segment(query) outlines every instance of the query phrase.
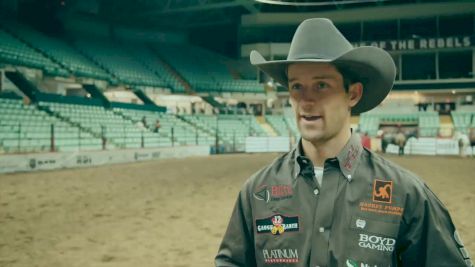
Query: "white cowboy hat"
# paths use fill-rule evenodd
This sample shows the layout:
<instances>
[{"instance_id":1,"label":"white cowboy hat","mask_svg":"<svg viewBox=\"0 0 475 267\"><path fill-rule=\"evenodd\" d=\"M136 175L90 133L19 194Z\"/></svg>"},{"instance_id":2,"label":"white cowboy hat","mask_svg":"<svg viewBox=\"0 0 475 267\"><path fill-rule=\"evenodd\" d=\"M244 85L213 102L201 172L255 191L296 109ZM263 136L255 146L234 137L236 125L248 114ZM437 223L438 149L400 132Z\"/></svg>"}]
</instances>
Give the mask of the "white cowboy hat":
<instances>
[{"instance_id":1,"label":"white cowboy hat","mask_svg":"<svg viewBox=\"0 0 475 267\"><path fill-rule=\"evenodd\" d=\"M352 74L356 75L358 80L363 83L363 95L361 99L352 109L352 114L358 114L370 110L380 104L390 91L393 85L396 74L396 68L392 58L385 50L375 47L369 46L365 46L354 48L348 40L343 36L329 19L318 18L304 20L298 27L291 42L289 54L286 60L267 61L259 52L253 50L250 55L251 64L256 66L275 80L284 86L288 86L286 70L289 64L306 62L327 63L332 63L338 66L346 66L350 69Z\"/></svg>"}]
</instances>

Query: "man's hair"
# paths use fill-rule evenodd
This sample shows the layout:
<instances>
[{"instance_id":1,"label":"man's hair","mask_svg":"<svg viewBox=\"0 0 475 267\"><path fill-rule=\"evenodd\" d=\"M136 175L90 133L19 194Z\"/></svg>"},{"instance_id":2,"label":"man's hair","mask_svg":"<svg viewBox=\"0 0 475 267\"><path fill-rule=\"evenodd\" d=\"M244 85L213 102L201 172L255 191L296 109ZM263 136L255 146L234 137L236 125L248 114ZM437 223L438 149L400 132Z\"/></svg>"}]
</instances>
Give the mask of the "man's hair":
<instances>
[{"instance_id":1,"label":"man's hair","mask_svg":"<svg viewBox=\"0 0 475 267\"><path fill-rule=\"evenodd\" d=\"M332 64L342 76L343 80L343 85L346 92L347 94L349 91L349 87L353 84L359 82L363 83L364 84L360 77L352 70L355 66L352 66L340 64Z\"/></svg>"}]
</instances>

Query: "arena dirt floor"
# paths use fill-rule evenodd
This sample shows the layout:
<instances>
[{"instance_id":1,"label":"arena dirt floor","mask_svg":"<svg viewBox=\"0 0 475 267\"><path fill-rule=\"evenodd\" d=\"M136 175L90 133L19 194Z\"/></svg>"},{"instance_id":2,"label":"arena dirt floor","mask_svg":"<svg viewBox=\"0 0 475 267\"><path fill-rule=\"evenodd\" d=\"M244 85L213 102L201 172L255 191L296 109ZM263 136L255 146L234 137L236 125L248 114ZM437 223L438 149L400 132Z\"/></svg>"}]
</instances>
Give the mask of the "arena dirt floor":
<instances>
[{"instance_id":1,"label":"arena dirt floor","mask_svg":"<svg viewBox=\"0 0 475 267\"><path fill-rule=\"evenodd\" d=\"M239 188L248 176L275 158L277 154L239 154L183 159L174 159L82 169L0 175L0 267L84 267L107 266L120 267L213 266L213 259L225 229ZM422 176L447 206L471 256L475 255L475 178L475 159L463 159L452 157L390 156L393 160Z\"/></svg>"}]
</instances>

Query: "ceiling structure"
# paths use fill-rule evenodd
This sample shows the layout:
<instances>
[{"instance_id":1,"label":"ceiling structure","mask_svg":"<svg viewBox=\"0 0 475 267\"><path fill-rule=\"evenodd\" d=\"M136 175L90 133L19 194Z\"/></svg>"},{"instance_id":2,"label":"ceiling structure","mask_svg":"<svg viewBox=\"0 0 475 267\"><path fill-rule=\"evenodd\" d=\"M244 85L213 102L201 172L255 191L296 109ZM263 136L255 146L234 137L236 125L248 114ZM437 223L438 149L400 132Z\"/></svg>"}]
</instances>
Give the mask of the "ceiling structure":
<instances>
[{"instance_id":1,"label":"ceiling structure","mask_svg":"<svg viewBox=\"0 0 475 267\"><path fill-rule=\"evenodd\" d=\"M125 1L119 0L57 0L65 3L65 8L70 12L92 13L112 23L125 24L144 27L159 28L173 30L187 30L199 27L204 27L220 25L239 24L242 15L268 13L293 13L318 12L342 10L370 7L386 6L417 3L435 3L448 1L420 0L306 0L129 0Z\"/></svg>"}]
</instances>

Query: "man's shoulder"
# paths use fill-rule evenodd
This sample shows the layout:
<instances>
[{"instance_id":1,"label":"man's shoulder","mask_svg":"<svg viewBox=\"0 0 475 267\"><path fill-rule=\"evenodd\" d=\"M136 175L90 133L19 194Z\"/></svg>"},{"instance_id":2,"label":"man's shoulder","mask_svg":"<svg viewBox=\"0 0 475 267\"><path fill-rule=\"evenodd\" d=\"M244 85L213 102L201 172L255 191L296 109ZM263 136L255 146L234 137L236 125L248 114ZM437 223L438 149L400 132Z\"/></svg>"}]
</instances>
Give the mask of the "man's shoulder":
<instances>
[{"instance_id":1,"label":"man's shoulder","mask_svg":"<svg viewBox=\"0 0 475 267\"><path fill-rule=\"evenodd\" d=\"M371 151L366 150L368 151L368 157L367 162L370 164L371 168L377 170L377 173L386 175L388 177L380 177L391 180L403 186L420 188L425 187L425 182L416 174L410 170L386 158L381 155Z\"/></svg>"}]
</instances>

